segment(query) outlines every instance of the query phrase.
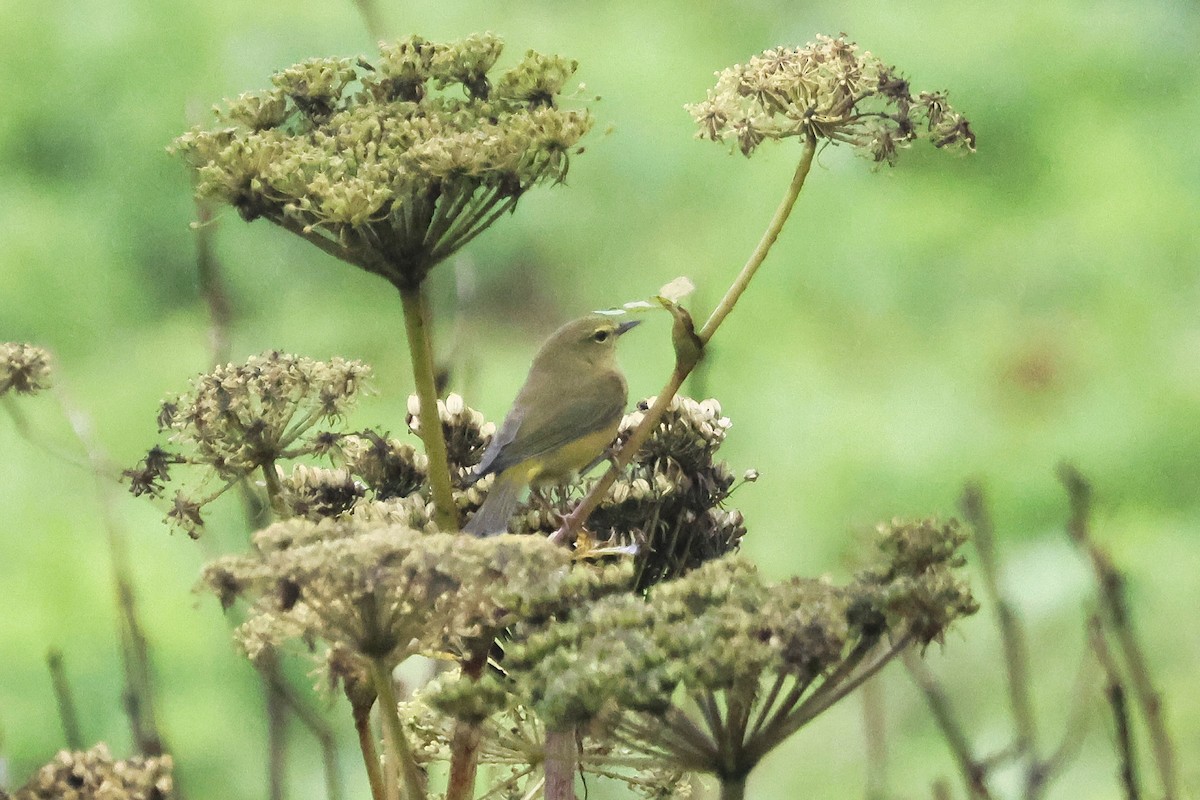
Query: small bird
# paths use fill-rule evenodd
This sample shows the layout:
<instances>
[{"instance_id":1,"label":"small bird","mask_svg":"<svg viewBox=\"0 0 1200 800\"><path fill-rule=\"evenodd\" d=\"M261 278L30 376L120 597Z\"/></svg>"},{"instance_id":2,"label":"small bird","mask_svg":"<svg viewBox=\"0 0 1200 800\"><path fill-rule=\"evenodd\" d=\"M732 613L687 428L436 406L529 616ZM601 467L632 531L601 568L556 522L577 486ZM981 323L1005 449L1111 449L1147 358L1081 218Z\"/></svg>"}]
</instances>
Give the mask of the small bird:
<instances>
[{"instance_id":1,"label":"small bird","mask_svg":"<svg viewBox=\"0 0 1200 800\"><path fill-rule=\"evenodd\" d=\"M616 362L615 345L620 336L638 324L640 320L617 322L611 316L592 314L564 325L549 337L536 354L525 382L472 477L471 484L489 474L497 474L483 505L462 529L479 537L503 534L525 488L563 482L592 463L614 439L627 403L627 383Z\"/></svg>"}]
</instances>

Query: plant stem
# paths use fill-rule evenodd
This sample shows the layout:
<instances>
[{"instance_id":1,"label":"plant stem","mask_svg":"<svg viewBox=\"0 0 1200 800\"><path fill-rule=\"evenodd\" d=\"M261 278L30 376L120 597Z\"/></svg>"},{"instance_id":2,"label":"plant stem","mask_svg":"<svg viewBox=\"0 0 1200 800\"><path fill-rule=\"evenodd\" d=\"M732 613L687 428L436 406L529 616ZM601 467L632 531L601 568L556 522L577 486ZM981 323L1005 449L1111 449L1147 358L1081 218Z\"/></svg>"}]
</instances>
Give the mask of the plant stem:
<instances>
[{"instance_id":1,"label":"plant stem","mask_svg":"<svg viewBox=\"0 0 1200 800\"><path fill-rule=\"evenodd\" d=\"M1116 641L1119 651L1125 660L1134 701L1142 713L1161 786L1163 800L1176 800L1179 796L1174 746L1165 724L1161 695L1154 686L1145 654L1138 640L1125 593L1125 577L1116 567L1110 555L1092 538L1090 522L1091 508L1091 485L1075 468L1064 464L1059 469L1060 479L1068 491L1071 513L1067 528L1072 541L1088 555L1094 570L1104 622Z\"/></svg>"},{"instance_id":2,"label":"plant stem","mask_svg":"<svg viewBox=\"0 0 1200 800\"><path fill-rule=\"evenodd\" d=\"M378 697L378 702L386 739L389 744L390 754L397 762L388 766L398 770L405 800L425 800L424 781L401 725L398 712L398 703L395 695L390 667L380 660L374 659L370 661L372 677Z\"/></svg>"},{"instance_id":3,"label":"plant stem","mask_svg":"<svg viewBox=\"0 0 1200 800\"><path fill-rule=\"evenodd\" d=\"M545 785L544 800L576 800L574 789L574 781L577 763L576 732L574 726L563 730L545 732L545 759L544 763Z\"/></svg>"},{"instance_id":4,"label":"plant stem","mask_svg":"<svg viewBox=\"0 0 1200 800\"><path fill-rule=\"evenodd\" d=\"M56 398L77 439L86 453L88 464L95 479L111 557L118 616L118 631L125 684L122 697L126 713L129 718L134 744L140 754L156 757L168 751L158 728L155 706L155 687L148 642L138 611L126 531L117 516L112 483L107 477L115 472L110 460L92 435L90 418L75 407L63 389L55 388Z\"/></svg>"},{"instance_id":5,"label":"plant stem","mask_svg":"<svg viewBox=\"0 0 1200 800\"><path fill-rule=\"evenodd\" d=\"M469 800L473 797L478 765L479 748L482 736L481 726L478 722L466 720L457 720L451 742L451 755L446 794L446 800ZM472 681L478 680L487 664L487 656L486 651L482 657L474 657L462 663L462 673Z\"/></svg>"},{"instance_id":6,"label":"plant stem","mask_svg":"<svg viewBox=\"0 0 1200 800\"><path fill-rule=\"evenodd\" d=\"M730 312L743 293L780 233L804 184L814 158L817 142L815 136L810 133L805 143L801 158L787 191L756 248L722 299L698 334L702 342L706 344Z\"/></svg>"},{"instance_id":7,"label":"plant stem","mask_svg":"<svg viewBox=\"0 0 1200 800\"><path fill-rule=\"evenodd\" d=\"M745 793L746 774L735 776L719 776L720 784L720 800L743 800Z\"/></svg>"},{"instance_id":8,"label":"plant stem","mask_svg":"<svg viewBox=\"0 0 1200 800\"><path fill-rule=\"evenodd\" d=\"M1040 763L1031 687L1027 639L1011 598L1001 589L1000 569L995 547L994 526L986 508L981 488L975 484L968 484L960 502L964 515L974 532L974 541L979 560L985 589L994 606L1004 654L1009 701L1016 731L1016 746L1031 766Z\"/></svg>"},{"instance_id":9,"label":"plant stem","mask_svg":"<svg viewBox=\"0 0 1200 800\"><path fill-rule=\"evenodd\" d=\"M565 517L559 529L549 537L553 542L564 543L573 540L620 474L644 444L661 419L671 401L698 362L698 356L685 361L677 354L676 365L667 383L630 437L613 459L613 465L593 486L587 495L573 511ZM805 143L801 158L787 190L757 246L722 299L698 334L701 345L706 345L743 293L780 233L793 208L811 167L817 142L811 134Z\"/></svg>"},{"instance_id":10,"label":"plant stem","mask_svg":"<svg viewBox=\"0 0 1200 800\"><path fill-rule=\"evenodd\" d=\"M437 407L437 393L429 321L428 303L422 288L420 284L414 286L400 288L408 342L416 392L420 404L419 429L428 460L428 476L432 492L436 518L439 528L445 531L459 531L458 515L453 497L447 452L443 429Z\"/></svg>"},{"instance_id":11,"label":"plant stem","mask_svg":"<svg viewBox=\"0 0 1200 800\"><path fill-rule=\"evenodd\" d=\"M359 745L362 754L371 792L372 800L386 800L383 780L381 775L379 758L375 745L375 737L370 725L370 705L352 705L352 712Z\"/></svg>"},{"instance_id":12,"label":"plant stem","mask_svg":"<svg viewBox=\"0 0 1200 800\"><path fill-rule=\"evenodd\" d=\"M73 695L65 673L62 651L52 648L47 654L46 659L64 733L65 742L69 750L75 751L82 750L84 745Z\"/></svg>"}]
</instances>

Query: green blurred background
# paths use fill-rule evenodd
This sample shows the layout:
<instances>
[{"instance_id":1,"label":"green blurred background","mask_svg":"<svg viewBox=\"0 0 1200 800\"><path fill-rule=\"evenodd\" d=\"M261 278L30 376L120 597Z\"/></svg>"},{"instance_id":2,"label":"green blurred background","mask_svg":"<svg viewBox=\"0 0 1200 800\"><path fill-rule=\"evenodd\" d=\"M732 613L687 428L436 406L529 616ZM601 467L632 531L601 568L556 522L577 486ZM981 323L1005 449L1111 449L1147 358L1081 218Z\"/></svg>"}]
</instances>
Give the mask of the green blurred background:
<instances>
[{"instance_id":1,"label":"green blurred background","mask_svg":"<svg viewBox=\"0 0 1200 800\"><path fill-rule=\"evenodd\" d=\"M577 57L599 122L565 187L539 191L433 278L440 350L457 365L453 385L493 419L504 413L539 338L572 315L646 296L679 274L696 281L695 311L705 315L753 247L786 185L799 151L795 143L763 148L751 162L693 136L683 104L702 99L716 71L769 47L842 31L906 73L916 89L945 89L979 134L979 153L963 159L918 146L881 171L837 148L822 151L778 246L713 345L702 383L735 422L722 453L737 472L754 466L763 477L734 496L751 530L743 548L770 574L846 574L874 522L894 516L953 515L964 479L982 480L994 502L1006 578L1029 627L1044 749L1060 735L1094 597L1086 566L1064 540L1065 501L1053 471L1059 459L1073 460L1097 485L1096 533L1127 571L1136 619L1161 686L1189 797L1198 792L1200 543L1200 166L1194 142L1200 111L1195 61L1200 15L1194 2L835 3L740 2L564 3L495 1L380 3L386 34L450 38L489 29L507 38L509 64L528 47ZM157 402L209 364L208 319L197 290L189 176L163 147L223 97L266 86L271 71L310 56L370 53L372 41L352 0L176 3L147 0L56 0L3 8L0 43L0 340L32 341L55 350L61 386L115 460L131 465L154 439ZM17 437L11 418L0 417L0 752L16 785L63 743L43 659L47 647L62 647L88 738L127 752L103 504L89 475ZM198 543L167 534L151 504L119 494L112 511L131 538L137 585L159 675L163 722L189 797L261 798L264 794L262 705L254 675L233 651L216 602L190 593L200 564L236 539L236 509L225 518L233 532ZM222 210L211 233L234 299L233 358L275 347L319 358L338 354L374 364L378 389L351 421L401 431L409 379L398 300L386 283L343 266L282 232ZM755 798L863 796L862 705L856 697L822 717L764 763L749 785ZM997 749L1010 737L997 639L988 608L929 653L981 750ZM895 797L927 797L933 779L954 774L944 746L905 674L896 666L880 680L889 734L889 789ZM1118 798L1108 713L1098 694L1081 756L1050 797ZM622 356L634 396L656 394L670 367L667 317L662 315L631 338ZM20 402L41 437L70 446L69 429L49 396ZM293 763L293 797L321 797L319 762L305 754ZM342 763L356 796L366 795L351 748ZM475 289L455 318L455 272ZM1001 775L1000 787L1015 797L1015 775ZM352 748L347 714L334 715Z\"/></svg>"}]
</instances>

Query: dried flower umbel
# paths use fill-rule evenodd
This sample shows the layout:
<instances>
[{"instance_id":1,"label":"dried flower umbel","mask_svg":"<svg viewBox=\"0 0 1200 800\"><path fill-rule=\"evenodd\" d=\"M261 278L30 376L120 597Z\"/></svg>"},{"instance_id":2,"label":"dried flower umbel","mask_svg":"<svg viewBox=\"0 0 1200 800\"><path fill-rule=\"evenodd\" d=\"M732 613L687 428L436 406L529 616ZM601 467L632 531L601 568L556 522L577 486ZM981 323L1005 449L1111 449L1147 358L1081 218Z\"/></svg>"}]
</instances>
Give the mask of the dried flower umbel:
<instances>
[{"instance_id":1,"label":"dried flower umbel","mask_svg":"<svg viewBox=\"0 0 1200 800\"><path fill-rule=\"evenodd\" d=\"M755 56L748 61L717 73L719 79L705 101L687 107L699 126L698 137L733 143L747 157L765 140L797 137L851 145L856 151L878 162L895 163L899 150L921 137L940 148L960 147L973 152L976 140L968 121L950 106L944 92L920 92L914 96L907 81L899 72L844 37L822 36L802 47L778 47Z\"/></svg>"},{"instance_id":2,"label":"dried flower umbel","mask_svg":"<svg viewBox=\"0 0 1200 800\"><path fill-rule=\"evenodd\" d=\"M335 358L326 363L274 351L248 359L244 364L227 364L194 379L192 391L164 401L158 419L160 430L170 434L169 443L177 452L156 445L136 468L126 471L133 494L160 495L170 477L171 465L186 464L204 467L200 487L215 477L222 485L210 492L177 491L167 518L195 536L203 526L200 509L240 481L259 473L265 483L272 507L278 515L308 514L321 504L348 509L349 503L334 496L337 492L316 493L319 476L294 475L288 479L293 499L308 505L301 513L287 507L277 462L328 452L337 437L317 427L335 423L350 409L371 373L363 363ZM343 493L355 494L353 486L343 488Z\"/></svg>"},{"instance_id":3,"label":"dried flower umbel","mask_svg":"<svg viewBox=\"0 0 1200 800\"><path fill-rule=\"evenodd\" d=\"M561 606L568 607L604 587L625 587L630 579L628 568L573 568L571 552L537 537L507 535L484 540L454 534L424 533L389 523L350 518L313 521L295 519L277 523L255 534L253 554L221 558L206 566L203 582L227 607L240 597L251 602L250 616L237 635L252 659L268 645L322 641L331 648L364 660L381 660L394 667L412 654L474 656L486 655L498 631L527 617L544 618Z\"/></svg>"},{"instance_id":4,"label":"dried flower umbel","mask_svg":"<svg viewBox=\"0 0 1200 800\"><path fill-rule=\"evenodd\" d=\"M308 60L274 74L270 90L245 94L216 111L221 126L210 130L197 128L175 140L174 148L196 171L198 196L230 203L248 220L265 217L348 262L379 274L398 286L419 284L430 269L513 208L524 193L537 184L561 182L567 174L571 153L593 122L587 111L560 109L560 94L576 70L576 62L531 51L516 66L495 74L504 42L490 33L437 44L413 35L382 47L378 59L323 58Z\"/></svg>"},{"instance_id":5,"label":"dried flower umbel","mask_svg":"<svg viewBox=\"0 0 1200 800\"><path fill-rule=\"evenodd\" d=\"M147 757L135 757L124 760L115 760L106 745L101 743L84 752L60 751L53 760L38 770L28 783L13 795L14 800L169 800L176 796L172 774L173 765L171 756Z\"/></svg>"},{"instance_id":6,"label":"dried flower umbel","mask_svg":"<svg viewBox=\"0 0 1200 800\"><path fill-rule=\"evenodd\" d=\"M30 344L9 342L0 344L0 398L11 392L18 394L34 394L50 387L51 370L49 353L43 349Z\"/></svg>"},{"instance_id":7,"label":"dried flower umbel","mask_svg":"<svg viewBox=\"0 0 1200 800\"><path fill-rule=\"evenodd\" d=\"M616 542L636 544L640 588L684 573L738 548L746 530L741 512L723 507L736 482L727 464L714 458L732 424L716 399L696 400L678 396L673 399L644 446L637 453L589 521L592 529ZM641 422L653 398L639 402L637 410L623 418L618 435L618 445L623 444Z\"/></svg>"}]
</instances>

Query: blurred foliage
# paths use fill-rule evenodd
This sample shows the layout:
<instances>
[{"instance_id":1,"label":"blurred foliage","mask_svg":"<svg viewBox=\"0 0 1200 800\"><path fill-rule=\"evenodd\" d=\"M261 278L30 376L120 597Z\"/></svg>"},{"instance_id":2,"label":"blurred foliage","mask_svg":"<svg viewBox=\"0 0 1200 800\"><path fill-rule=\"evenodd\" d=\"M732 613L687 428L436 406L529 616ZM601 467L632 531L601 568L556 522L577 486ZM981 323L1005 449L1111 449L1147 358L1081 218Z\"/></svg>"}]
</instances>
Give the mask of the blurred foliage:
<instances>
[{"instance_id":1,"label":"blurred foliage","mask_svg":"<svg viewBox=\"0 0 1200 800\"><path fill-rule=\"evenodd\" d=\"M1200 99L1194 64L1200 10L1184 1L979 4L791 3L457 3L422 1L378 8L387 34L450 38L493 29L510 43L501 65L531 48L577 58L599 123L563 187L524 198L518 215L471 243L454 267L432 277L441 354L453 367L450 385L493 418L507 408L538 338L580 312L645 296L680 273L697 282L694 313L705 315L757 240L793 169L797 147L767 147L752 163L696 141L684 104L702 99L714 72L769 47L842 31L925 87L945 87L979 134L979 154L962 161L915 150L895 168L878 170L844 152L823 151L775 251L712 347L702 380L734 422L724 452L735 469L756 467L762 478L738 492L749 530L744 549L771 576L849 572L849 558L877 519L951 513L963 479L980 478L991 490L1008 580L1033 631L1038 696L1067 694L1082 650L1090 584L1061 532L1066 509L1052 467L1069 457L1096 483L1099 535L1129 572L1131 596L1176 735L1186 785L1200 786L1200 700L1193 688L1200 643L1191 609L1200 603L1200 414L1200 164L1192 143ZM117 462L132 464L152 439L158 401L209 365L208 320L196 287L194 211L187 174L164 147L221 99L264 84L272 71L308 57L372 52L356 3L57 1L9 10L0 29L0 76L6 100L0 126L0 341L30 341L55 351L60 389L93 419L96 435ZM0 419L0 724L10 775L22 779L61 745L43 653L61 647L88 737L126 751L112 595L100 502L90 476L20 439L9 419ZM146 504L123 500L115 512L129 532L180 782L192 796L261 797L264 779L259 684L234 651L215 604L190 595L200 561L240 536L235 508L208 545L169 535ZM361 358L374 366L380 391L354 414L401 435L408 378L397 297L382 280L352 272L264 223L246 225L226 211L208 228L234 305L233 358L276 347L316 358ZM750 793L765 798L855 796L863 785L860 723L849 703L768 759ZM918 797L951 765L917 695L900 673L886 675L893 789ZM994 737L1004 705L995 638L984 613L964 625L934 664L972 703L977 737ZM1099 711L1082 760L1052 797L1118 797L1104 717ZM656 392L670 368L669 328L664 314L623 357L633 397ZM21 409L46 439L71 441L52 399L26 398ZM295 757L295 796L318 796L318 759Z\"/></svg>"}]
</instances>

